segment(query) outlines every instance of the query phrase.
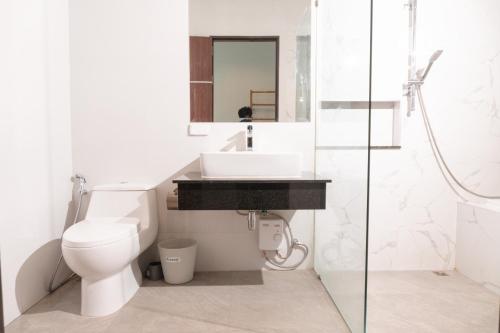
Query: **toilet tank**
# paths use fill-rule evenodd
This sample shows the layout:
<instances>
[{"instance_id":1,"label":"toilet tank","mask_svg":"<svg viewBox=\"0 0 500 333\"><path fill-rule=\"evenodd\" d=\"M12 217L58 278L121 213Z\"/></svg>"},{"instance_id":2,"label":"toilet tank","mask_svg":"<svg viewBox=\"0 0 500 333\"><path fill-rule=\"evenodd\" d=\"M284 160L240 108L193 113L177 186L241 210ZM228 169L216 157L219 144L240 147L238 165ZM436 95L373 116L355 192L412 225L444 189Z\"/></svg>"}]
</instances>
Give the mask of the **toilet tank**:
<instances>
[{"instance_id":1,"label":"toilet tank","mask_svg":"<svg viewBox=\"0 0 500 333\"><path fill-rule=\"evenodd\" d=\"M158 229L158 215L156 193L155 187L150 185L130 183L120 183L118 184L111 184L94 186L92 192L88 208L85 219L95 219L99 222L99 218L116 217L133 217L139 219L139 235L141 242L141 247L151 245L156 237Z\"/></svg>"}]
</instances>

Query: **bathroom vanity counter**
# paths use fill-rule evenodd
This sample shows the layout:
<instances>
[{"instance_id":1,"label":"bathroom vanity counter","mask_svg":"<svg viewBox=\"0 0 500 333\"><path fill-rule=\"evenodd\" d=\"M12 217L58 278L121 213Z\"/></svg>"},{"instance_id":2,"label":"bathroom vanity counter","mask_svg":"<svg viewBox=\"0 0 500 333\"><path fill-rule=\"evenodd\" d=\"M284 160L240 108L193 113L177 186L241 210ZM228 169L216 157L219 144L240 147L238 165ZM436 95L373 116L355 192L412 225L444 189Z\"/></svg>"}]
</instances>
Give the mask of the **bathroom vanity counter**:
<instances>
[{"instance_id":1,"label":"bathroom vanity counter","mask_svg":"<svg viewBox=\"0 0 500 333\"><path fill-rule=\"evenodd\" d=\"M189 173L173 180L178 187L178 210L185 210L293 210L316 209L325 209L326 195L326 184L332 181L328 179L315 179L315 175L311 173L304 173L301 177L286 179L208 179L202 178L200 173Z\"/></svg>"}]
</instances>

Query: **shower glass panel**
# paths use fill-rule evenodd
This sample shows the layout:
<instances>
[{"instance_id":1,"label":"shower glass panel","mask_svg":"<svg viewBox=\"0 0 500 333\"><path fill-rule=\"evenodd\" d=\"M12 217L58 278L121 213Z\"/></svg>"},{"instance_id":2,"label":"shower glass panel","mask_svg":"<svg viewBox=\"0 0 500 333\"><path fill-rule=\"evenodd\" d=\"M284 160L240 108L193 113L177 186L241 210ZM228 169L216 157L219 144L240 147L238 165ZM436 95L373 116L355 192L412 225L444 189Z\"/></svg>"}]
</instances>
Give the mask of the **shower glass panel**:
<instances>
[{"instance_id":1,"label":"shower glass panel","mask_svg":"<svg viewBox=\"0 0 500 333\"><path fill-rule=\"evenodd\" d=\"M500 65L500 0L457 0L453 1L407 0L404 7L400 0L373 0L372 103L384 100L400 106L400 146L389 150L371 150L370 217L367 304L367 330L371 333L411 332L500 333L499 313L500 305ZM375 144L384 132L377 132L377 123L372 121L371 142ZM373 117L379 112L373 103Z\"/></svg>"},{"instance_id":2,"label":"shower glass panel","mask_svg":"<svg viewBox=\"0 0 500 333\"><path fill-rule=\"evenodd\" d=\"M366 247L368 215L369 155L370 105L370 20L371 4L369 0L320 0L318 11L318 55L316 134L316 171L319 175L332 179L333 183L327 187L327 209L315 212L315 268L335 304L352 332L359 333L365 331L366 277Z\"/></svg>"}]
</instances>

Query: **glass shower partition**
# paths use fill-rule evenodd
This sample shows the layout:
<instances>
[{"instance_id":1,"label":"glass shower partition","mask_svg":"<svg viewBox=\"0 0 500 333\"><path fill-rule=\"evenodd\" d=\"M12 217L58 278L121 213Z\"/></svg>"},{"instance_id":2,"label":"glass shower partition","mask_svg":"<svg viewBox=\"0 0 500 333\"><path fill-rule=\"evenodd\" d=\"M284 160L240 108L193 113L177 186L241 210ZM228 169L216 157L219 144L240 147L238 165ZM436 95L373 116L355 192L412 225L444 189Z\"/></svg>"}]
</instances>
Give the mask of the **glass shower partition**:
<instances>
[{"instance_id":1,"label":"glass shower partition","mask_svg":"<svg viewBox=\"0 0 500 333\"><path fill-rule=\"evenodd\" d=\"M355 0L345 1L319 0L317 28L318 36L317 58L318 62L316 102L316 173L322 177L327 177L333 181L327 188L327 209L315 212L315 269L351 331L355 333L365 332L366 284L366 255L368 211L370 113L370 42L371 4L369 0Z\"/></svg>"}]
</instances>

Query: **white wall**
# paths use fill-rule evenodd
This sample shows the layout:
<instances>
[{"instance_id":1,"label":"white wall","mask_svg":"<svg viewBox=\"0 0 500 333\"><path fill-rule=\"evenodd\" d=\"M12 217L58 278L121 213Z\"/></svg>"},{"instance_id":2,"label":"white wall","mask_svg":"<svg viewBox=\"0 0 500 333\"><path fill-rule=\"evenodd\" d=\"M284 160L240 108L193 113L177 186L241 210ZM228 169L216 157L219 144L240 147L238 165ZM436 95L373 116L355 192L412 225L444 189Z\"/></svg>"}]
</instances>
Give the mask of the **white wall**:
<instances>
[{"instance_id":1,"label":"white wall","mask_svg":"<svg viewBox=\"0 0 500 333\"><path fill-rule=\"evenodd\" d=\"M214 75L214 121L239 122L238 110L245 106L250 106L250 90L274 91L276 86L276 44L272 42L245 42L228 41L214 43L213 57ZM275 119L275 108L254 107L253 117L263 117ZM253 103L275 103L275 94L257 94Z\"/></svg>"},{"instance_id":2,"label":"white wall","mask_svg":"<svg viewBox=\"0 0 500 333\"><path fill-rule=\"evenodd\" d=\"M59 238L66 220L71 199L71 149L69 95L69 71L67 2L63 0L27 1L11 1L1 1L0 10L0 40L2 47L0 54L0 89L1 127L0 146L2 158L1 172L3 185L1 203L0 235L4 313L7 324L47 294L48 283L60 253Z\"/></svg>"},{"instance_id":3,"label":"white wall","mask_svg":"<svg viewBox=\"0 0 500 333\"><path fill-rule=\"evenodd\" d=\"M251 0L189 0L189 33L193 36L280 36L279 77L279 105L280 121L287 122L295 122L296 70L296 56L297 46L296 38L302 23L309 14L310 0Z\"/></svg>"},{"instance_id":4,"label":"white wall","mask_svg":"<svg viewBox=\"0 0 500 333\"><path fill-rule=\"evenodd\" d=\"M199 241L197 270L247 270L261 268L264 262L257 248L256 235L246 230L246 219L233 212L198 212L166 211L166 193L173 188L170 180L186 171L199 169L198 160L199 152L222 149L241 139L246 125L235 123L211 123L211 134L205 137L191 137L187 135L189 120L189 91L188 8L185 0L127 0L118 2L109 0L70 0L71 97L74 168L86 175L92 184L115 182L125 180L159 183L160 239L171 237L192 237ZM313 170L314 127L312 123L288 123L284 124L254 124L255 146L257 150L303 152L305 170ZM295 212L291 222L296 237L312 246L313 228L311 211ZM311 267L311 258L302 267Z\"/></svg>"}]
</instances>

